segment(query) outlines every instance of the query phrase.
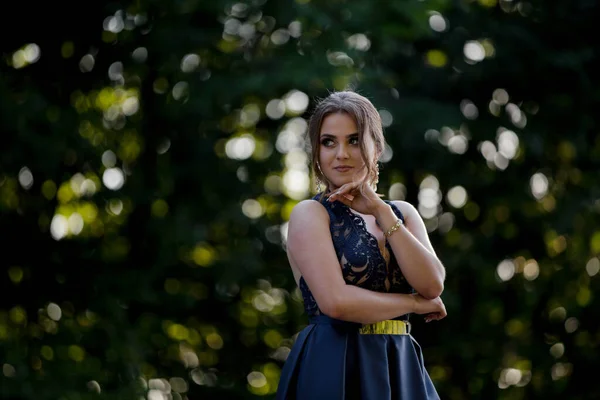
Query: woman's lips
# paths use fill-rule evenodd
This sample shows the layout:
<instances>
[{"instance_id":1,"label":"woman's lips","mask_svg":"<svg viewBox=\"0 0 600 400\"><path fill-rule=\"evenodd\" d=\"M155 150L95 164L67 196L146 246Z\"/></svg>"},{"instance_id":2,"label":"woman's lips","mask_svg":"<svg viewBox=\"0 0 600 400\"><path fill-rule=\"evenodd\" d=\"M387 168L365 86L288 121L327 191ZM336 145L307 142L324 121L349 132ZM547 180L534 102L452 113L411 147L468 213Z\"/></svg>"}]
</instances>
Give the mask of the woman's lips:
<instances>
[{"instance_id":1,"label":"woman's lips","mask_svg":"<svg viewBox=\"0 0 600 400\"><path fill-rule=\"evenodd\" d=\"M340 172L346 172L352 169L354 167L338 167L334 169Z\"/></svg>"}]
</instances>

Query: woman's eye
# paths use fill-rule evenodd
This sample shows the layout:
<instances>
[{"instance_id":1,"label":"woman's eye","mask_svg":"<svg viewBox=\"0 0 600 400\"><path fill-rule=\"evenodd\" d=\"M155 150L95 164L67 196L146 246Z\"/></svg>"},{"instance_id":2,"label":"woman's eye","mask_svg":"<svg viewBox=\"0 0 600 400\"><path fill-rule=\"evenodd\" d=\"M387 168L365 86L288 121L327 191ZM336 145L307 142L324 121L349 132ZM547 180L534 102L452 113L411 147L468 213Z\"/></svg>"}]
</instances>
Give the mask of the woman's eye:
<instances>
[{"instance_id":1,"label":"woman's eye","mask_svg":"<svg viewBox=\"0 0 600 400\"><path fill-rule=\"evenodd\" d=\"M320 143L325 146L329 146L334 142L330 139L325 139Z\"/></svg>"},{"instance_id":2,"label":"woman's eye","mask_svg":"<svg viewBox=\"0 0 600 400\"><path fill-rule=\"evenodd\" d=\"M350 140L350 144L351 144L355 145L359 143L359 141L357 137L352 138Z\"/></svg>"}]
</instances>

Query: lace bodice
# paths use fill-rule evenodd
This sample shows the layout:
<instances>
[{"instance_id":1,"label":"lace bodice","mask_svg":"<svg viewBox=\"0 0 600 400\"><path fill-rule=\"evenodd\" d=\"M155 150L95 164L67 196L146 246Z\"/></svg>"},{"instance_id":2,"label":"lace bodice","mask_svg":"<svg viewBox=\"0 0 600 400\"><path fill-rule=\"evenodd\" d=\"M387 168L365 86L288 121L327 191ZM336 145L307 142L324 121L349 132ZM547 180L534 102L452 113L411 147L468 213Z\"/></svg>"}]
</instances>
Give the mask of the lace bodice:
<instances>
[{"instance_id":1,"label":"lace bodice","mask_svg":"<svg viewBox=\"0 0 600 400\"><path fill-rule=\"evenodd\" d=\"M410 293L415 292L403 275L397 263L390 245L386 240L386 250L382 253L376 237L368 231L364 219L351 211L349 207L338 201L331 203L326 200L326 195L319 201L320 193L312 199L320 202L328 212L330 220L330 229L335 251L341 267L343 277L346 283L379 292ZM300 278L299 285L303 298L305 309L309 317L313 315L320 315L321 312L309 288L304 279ZM397 217L404 221L404 217L399 209L388 201Z\"/></svg>"}]
</instances>

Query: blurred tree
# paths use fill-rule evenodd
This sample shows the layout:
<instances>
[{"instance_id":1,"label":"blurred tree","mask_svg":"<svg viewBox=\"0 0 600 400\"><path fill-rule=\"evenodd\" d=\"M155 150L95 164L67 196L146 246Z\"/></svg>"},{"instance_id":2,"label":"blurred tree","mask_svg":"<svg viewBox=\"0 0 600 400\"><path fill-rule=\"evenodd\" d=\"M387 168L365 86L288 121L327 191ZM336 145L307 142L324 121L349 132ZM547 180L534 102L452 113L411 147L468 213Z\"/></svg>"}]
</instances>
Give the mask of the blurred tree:
<instances>
[{"instance_id":1,"label":"blurred tree","mask_svg":"<svg viewBox=\"0 0 600 400\"><path fill-rule=\"evenodd\" d=\"M0 223L3 228L0 324L0 397L10 399L149 398L272 398L292 337L307 321L284 254L286 222L295 203L314 194L307 161L305 123L314 101L331 91L351 87L372 99L381 112L389 147L383 157L379 191L392 199L405 199L417 205L449 274L444 295L450 317L431 326L415 320L415 335L425 349L426 363L443 398L554 399L596 399L600 390L585 374L599 365L594 356L600 341L597 306L600 192L597 180L600 157L597 111L600 97L598 48L595 39L597 4L586 0L559 2L489 0L368 3L336 1L145 1L56 5L11 4L5 15L26 16L27 24L17 33L6 23L0 75L0 127L3 133L0 170Z\"/></svg>"}]
</instances>

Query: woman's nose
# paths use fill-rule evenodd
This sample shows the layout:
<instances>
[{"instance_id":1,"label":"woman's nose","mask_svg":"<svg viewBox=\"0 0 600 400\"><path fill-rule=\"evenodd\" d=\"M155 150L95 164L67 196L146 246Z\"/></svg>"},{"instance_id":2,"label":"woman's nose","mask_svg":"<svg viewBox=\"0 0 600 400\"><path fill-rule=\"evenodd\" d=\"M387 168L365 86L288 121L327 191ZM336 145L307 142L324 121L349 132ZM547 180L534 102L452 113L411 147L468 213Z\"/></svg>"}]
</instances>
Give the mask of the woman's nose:
<instances>
[{"instance_id":1,"label":"woman's nose","mask_svg":"<svg viewBox=\"0 0 600 400\"><path fill-rule=\"evenodd\" d=\"M343 145L341 145L338 147L337 158L340 159L345 159L349 158L349 154L348 151L347 146Z\"/></svg>"}]
</instances>

